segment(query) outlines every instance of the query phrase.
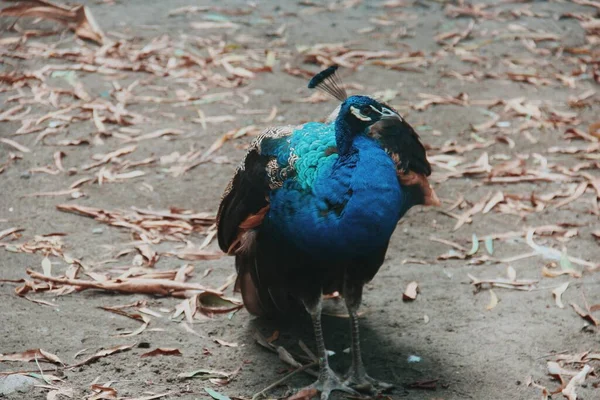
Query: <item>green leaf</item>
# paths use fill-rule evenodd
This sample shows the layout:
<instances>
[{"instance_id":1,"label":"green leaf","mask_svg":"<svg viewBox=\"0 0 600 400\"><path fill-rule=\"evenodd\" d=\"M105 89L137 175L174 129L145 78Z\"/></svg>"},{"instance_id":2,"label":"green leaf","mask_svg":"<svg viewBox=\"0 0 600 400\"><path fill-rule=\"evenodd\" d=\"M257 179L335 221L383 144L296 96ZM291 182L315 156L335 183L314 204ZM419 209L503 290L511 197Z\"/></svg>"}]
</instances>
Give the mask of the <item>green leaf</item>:
<instances>
[{"instance_id":1,"label":"green leaf","mask_svg":"<svg viewBox=\"0 0 600 400\"><path fill-rule=\"evenodd\" d=\"M229 397L224 395L209 388L204 388L204 389L210 396L216 400L231 400Z\"/></svg>"},{"instance_id":2,"label":"green leaf","mask_svg":"<svg viewBox=\"0 0 600 400\"><path fill-rule=\"evenodd\" d=\"M485 239L485 245L487 252L491 255L493 255L494 251L493 243L493 239L490 237L489 237Z\"/></svg>"},{"instance_id":3,"label":"green leaf","mask_svg":"<svg viewBox=\"0 0 600 400\"><path fill-rule=\"evenodd\" d=\"M219 14L205 14L203 18L204 20L218 22L230 22L231 20L227 17L223 15Z\"/></svg>"},{"instance_id":4,"label":"green leaf","mask_svg":"<svg viewBox=\"0 0 600 400\"><path fill-rule=\"evenodd\" d=\"M479 249L479 241L476 234L473 234L472 237L472 242L473 242L471 250L467 253L468 256L472 256L476 254Z\"/></svg>"},{"instance_id":5,"label":"green leaf","mask_svg":"<svg viewBox=\"0 0 600 400\"><path fill-rule=\"evenodd\" d=\"M571 271L575 270L574 266L573 265L569 259L565 248L561 254L560 261L560 263L561 269L565 271Z\"/></svg>"}]
</instances>

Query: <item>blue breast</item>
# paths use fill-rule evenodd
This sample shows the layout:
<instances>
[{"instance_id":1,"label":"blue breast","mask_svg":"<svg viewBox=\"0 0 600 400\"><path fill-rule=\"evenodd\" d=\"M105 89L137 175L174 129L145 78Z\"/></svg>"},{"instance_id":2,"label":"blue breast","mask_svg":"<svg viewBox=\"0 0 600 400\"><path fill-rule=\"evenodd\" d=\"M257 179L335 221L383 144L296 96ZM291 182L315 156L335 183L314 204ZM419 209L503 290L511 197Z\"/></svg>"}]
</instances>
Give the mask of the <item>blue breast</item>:
<instances>
[{"instance_id":1,"label":"blue breast","mask_svg":"<svg viewBox=\"0 0 600 400\"><path fill-rule=\"evenodd\" d=\"M387 245L399 219L411 207L410 200L399 184L393 162L376 141L364 136L355 137L351 154L340 157L330 149L335 146L335 135L331 124L310 123L295 132L288 140L284 151L272 151L278 160L293 164L297 174L284 182L282 187L270 192L270 210L263 224L265 228L283 236L301 249L319 258L353 257L377 250Z\"/></svg>"}]
</instances>

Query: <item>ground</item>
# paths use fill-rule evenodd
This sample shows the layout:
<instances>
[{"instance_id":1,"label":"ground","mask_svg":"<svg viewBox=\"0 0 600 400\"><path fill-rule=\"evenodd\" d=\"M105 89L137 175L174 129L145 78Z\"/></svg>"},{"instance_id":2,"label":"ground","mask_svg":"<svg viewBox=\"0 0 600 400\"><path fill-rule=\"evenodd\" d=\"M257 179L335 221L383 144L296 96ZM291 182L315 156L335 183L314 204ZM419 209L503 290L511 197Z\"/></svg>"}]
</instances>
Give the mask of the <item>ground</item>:
<instances>
[{"instance_id":1,"label":"ground","mask_svg":"<svg viewBox=\"0 0 600 400\"><path fill-rule=\"evenodd\" d=\"M258 320L243 310L213 314L196 306L197 290L185 315L181 298L91 289L73 292L74 285L44 283L45 276L75 278L102 283L127 273L133 276L165 271L164 277L224 291L227 297L239 298L232 288L233 259L219 254L216 240L203 242L214 234L213 219L222 193L252 137L269 125L323 120L337 103L306 88L308 76L335 62L350 93L374 94L394 105L422 136L434 169L431 181L443 203L441 208L414 208L402 219L394 235L384 264L365 292L361 324L364 358L370 375L397 385L389 398L434 399L541 399L543 387L560 392L561 382L549 374L547 361L559 361L565 383L586 365L599 368L597 319L600 299L598 199L600 195L598 146L599 76L598 2L586 1L493 2L397 1L191 2L109 1L84 2L105 35L104 46L83 40L57 22L1 17L0 137L0 298L2 305L0 360L33 348L59 356L63 364L39 363L48 381L26 393L7 394L8 399L66 398L147 398L186 399L209 398L205 387L232 398L249 398L294 369L256 342L256 330L266 338L279 331L273 346L282 346L303 362L299 339L314 349L309 319L295 314L287 322ZM333 368L341 373L349 367L348 319L327 315L323 326ZM300 373L267 394L281 398L314 379ZM592 373L576 389L579 400L598 398L598 377ZM39 371L35 362L0 361L1 372ZM96 352L122 345L126 350L71 368ZM95 208L96 219L56 208L61 205ZM170 212L153 227L143 224L153 218L132 209ZM402 294L412 280L420 285L416 301L403 301ZM223 371L225 379L201 373L187 380L178 375L201 369ZM156 348L178 349L181 355L140 356ZM99 308L127 305L130 318ZM560 309L552 292L564 290L568 281ZM192 273L175 275L182 265L193 265ZM146 329L139 332L142 315L150 321ZM194 219L184 210L205 215ZM28 269L45 275L30 277Z\"/></svg>"}]
</instances>

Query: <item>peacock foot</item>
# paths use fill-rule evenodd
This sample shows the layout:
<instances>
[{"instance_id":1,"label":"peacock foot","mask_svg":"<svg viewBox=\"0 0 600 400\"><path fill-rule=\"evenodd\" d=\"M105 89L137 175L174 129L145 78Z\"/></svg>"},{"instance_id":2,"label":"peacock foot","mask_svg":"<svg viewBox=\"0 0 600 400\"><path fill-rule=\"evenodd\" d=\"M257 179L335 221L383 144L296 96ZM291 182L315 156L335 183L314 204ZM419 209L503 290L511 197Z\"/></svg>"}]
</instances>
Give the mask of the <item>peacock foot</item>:
<instances>
[{"instance_id":1,"label":"peacock foot","mask_svg":"<svg viewBox=\"0 0 600 400\"><path fill-rule=\"evenodd\" d=\"M362 393L375 394L386 391L393 388L394 385L380 381L372 378L363 371L362 373L356 372L354 368L351 368L347 375L345 380L344 385L351 387L357 391Z\"/></svg>"},{"instance_id":2,"label":"peacock foot","mask_svg":"<svg viewBox=\"0 0 600 400\"><path fill-rule=\"evenodd\" d=\"M326 368L320 371L318 380L312 384L300 390L300 392L304 392L309 393L315 390L319 392L321 400L327 400L333 391L339 391L358 396L358 392L341 381L335 373L328 367L324 367Z\"/></svg>"}]
</instances>

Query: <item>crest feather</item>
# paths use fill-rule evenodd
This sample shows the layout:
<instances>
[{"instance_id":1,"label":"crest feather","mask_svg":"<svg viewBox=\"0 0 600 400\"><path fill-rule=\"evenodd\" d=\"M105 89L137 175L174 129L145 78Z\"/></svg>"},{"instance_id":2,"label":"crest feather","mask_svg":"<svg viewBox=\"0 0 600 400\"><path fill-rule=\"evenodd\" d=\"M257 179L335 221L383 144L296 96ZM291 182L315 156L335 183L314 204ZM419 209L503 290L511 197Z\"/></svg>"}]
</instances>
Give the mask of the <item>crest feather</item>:
<instances>
[{"instance_id":1,"label":"crest feather","mask_svg":"<svg viewBox=\"0 0 600 400\"><path fill-rule=\"evenodd\" d=\"M341 80L336 72L338 68L338 65L333 65L315 75L309 82L308 88L312 89L316 88L326 93L336 99L342 102L346 100L348 96L346 92L342 87Z\"/></svg>"}]
</instances>

